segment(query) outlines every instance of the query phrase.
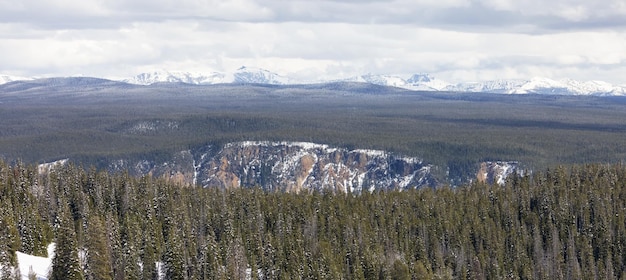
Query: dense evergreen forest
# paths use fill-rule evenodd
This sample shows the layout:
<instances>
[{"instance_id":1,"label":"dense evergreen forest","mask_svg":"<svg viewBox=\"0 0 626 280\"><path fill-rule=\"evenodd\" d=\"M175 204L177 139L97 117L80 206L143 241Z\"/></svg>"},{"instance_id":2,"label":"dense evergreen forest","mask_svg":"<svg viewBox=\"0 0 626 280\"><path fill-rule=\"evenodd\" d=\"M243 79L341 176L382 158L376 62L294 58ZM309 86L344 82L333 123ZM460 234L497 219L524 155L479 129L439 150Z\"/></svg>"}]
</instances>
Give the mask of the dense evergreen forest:
<instances>
[{"instance_id":1,"label":"dense evergreen forest","mask_svg":"<svg viewBox=\"0 0 626 280\"><path fill-rule=\"evenodd\" d=\"M275 193L252 189L233 189L201 188L177 185L149 177L136 178L125 174L111 174L69 165L43 176L38 174L34 166L0 163L0 258L2 279L12 279L7 267L16 264L15 251L44 256L49 242L57 242L50 279L156 279L159 265L166 279L243 279L248 275L253 279L618 279L626 277L626 165L590 165L555 168L522 176L516 175L509 178L504 186L476 183L462 187L367 193L360 195L324 192L302 193Z\"/></svg>"},{"instance_id":2,"label":"dense evergreen forest","mask_svg":"<svg viewBox=\"0 0 626 280\"><path fill-rule=\"evenodd\" d=\"M88 83L83 79L60 79L51 84L38 81L0 85L0 158L8 162L18 159L34 164L66 159L85 167L94 166L103 170L119 160L139 161L146 160L161 164L171 162L174 154L181 151L204 149L208 144L219 147L226 143L242 141L303 141L350 149L373 149L418 158L436 167L431 170L439 181L459 185L475 177L481 163L487 161L518 161L523 168L540 171L559 164L616 163L626 160L626 122L626 97L614 97L535 95L506 95L479 93L418 92L358 83L274 86L270 85L168 85L136 86L106 81Z\"/></svg>"}]
</instances>

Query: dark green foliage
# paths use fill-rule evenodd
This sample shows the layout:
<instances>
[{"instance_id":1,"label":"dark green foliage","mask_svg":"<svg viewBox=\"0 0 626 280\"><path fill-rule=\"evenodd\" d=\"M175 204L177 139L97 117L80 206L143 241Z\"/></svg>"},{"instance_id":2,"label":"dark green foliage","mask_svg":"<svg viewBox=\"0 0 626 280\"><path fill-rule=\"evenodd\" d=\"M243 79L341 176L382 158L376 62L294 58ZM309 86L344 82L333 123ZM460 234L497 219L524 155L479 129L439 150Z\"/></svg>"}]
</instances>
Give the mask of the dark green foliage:
<instances>
[{"instance_id":1,"label":"dark green foliage","mask_svg":"<svg viewBox=\"0 0 626 280\"><path fill-rule=\"evenodd\" d=\"M87 253L86 264L86 279L94 279L109 280L113 279L112 265L110 247L107 241L108 240L104 226L104 223L101 217L97 215L90 215L88 221L86 248Z\"/></svg>"},{"instance_id":2,"label":"dark green foliage","mask_svg":"<svg viewBox=\"0 0 626 280\"><path fill-rule=\"evenodd\" d=\"M64 279L71 280L78 280L83 279L83 271L78 258L78 243L76 239L76 234L74 228L74 221L71 216L70 212L65 200L60 200L60 212L57 217L56 246L52 263L52 270L49 279L52 280L60 280Z\"/></svg>"},{"instance_id":3,"label":"dark green foliage","mask_svg":"<svg viewBox=\"0 0 626 280\"><path fill-rule=\"evenodd\" d=\"M179 280L187 279L186 275L185 262L183 258L183 251L182 242L176 231L172 229L169 234L168 242L166 242L165 247L166 247L164 256L163 257L163 266L164 274L166 279Z\"/></svg>"},{"instance_id":4,"label":"dark green foliage","mask_svg":"<svg viewBox=\"0 0 626 280\"><path fill-rule=\"evenodd\" d=\"M19 233L16 227L16 223L17 224L13 218L13 212L11 208L4 203L1 204L5 204L0 206L0 265L7 266L13 266L17 265L16 251L20 249L21 241L20 243Z\"/></svg>"},{"instance_id":5,"label":"dark green foliage","mask_svg":"<svg viewBox=\"0 0 626 280\"><path fill-rule=\"evenodd\" d=\"M17 241L19 238L17 230L15 227L15 222L11 218L11 213L4 207L0 207L0 279L13 279L13 272L12 268L17 266L16 248L19 243Z\"/></svg>"},{"instance_id":6,"label":"dark green foliage","mask_svg":"<svg viewBox=\"0 0 626 280\"><path fill-rule=\"evenodd\" d=\"M274 193L253 189L233 189L229 190L186 188L148 177L136 178L123 174L114 175L68 166L42 178L30 172L4 172L0 186L16 181L24 173L25 190L34 193L33 182L37 181L41 194L14 199L24 208L47 214L40 219L42 229L55 226L56 253L51 279L126 279L156 279L158 262L162 264L162 271L168 279L240 279L249 274L256 279L591 279L618 279L626 274L626 168L618 164L559 167L525 176L511 176L504 186L477 183L462 187L367 193L358 196L326 192L300 193ZM3 188L2 207L2 241L3 263L14 264L10 258L19 247L29 247L35 239L23 238L9 205L18 188ZM84 264L78 261L78 251L85 252Z\"/></svg>"}]
</instances>

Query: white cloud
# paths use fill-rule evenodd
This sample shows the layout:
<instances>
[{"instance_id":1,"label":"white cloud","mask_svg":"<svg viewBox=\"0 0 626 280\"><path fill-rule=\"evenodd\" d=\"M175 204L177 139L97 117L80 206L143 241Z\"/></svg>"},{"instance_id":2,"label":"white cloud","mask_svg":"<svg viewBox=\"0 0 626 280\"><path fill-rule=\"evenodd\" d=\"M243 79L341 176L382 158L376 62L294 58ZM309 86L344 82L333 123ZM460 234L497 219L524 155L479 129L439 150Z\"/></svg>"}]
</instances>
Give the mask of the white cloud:
<instances>
[{"instance_id":1,"label":"white cloud","mask_svg":"<svg viewBox=\"0 0 626 280\"><path fill-rule=\"evenodd\" d=\"M556 79L572 75L576 78L603 80L623 84L626 73L626 4L618 0L584 1L497 0L359 1L291 1L273 0L261 1L245 0L225 1L203 0L151 0L121 1L87 0L68 4L68 0L27 0L10 3L0 0L0 73L27 75L66 75L79 74L112 77L127 76L158 69L205 71L230 71L242 65L262 67L285 74L308 78L356 75L366 73L408 74L427 71L439 77L460 80L480 80L496 78L518 78L547 75Z\"/></svg>"},{"instance_id":2,"label":"white cloud","mask_svg":"<svg viewBox=\"0 0 626 280\"><path fill-rule=\"evenodd\" d=\"M116 11L122 11L132 15L131 20L135 14L146 20L156 20L190 18L206 18L218 20L237 21L257 21L269 19L273 17L273 11L263 6L261 2L249 0L232 0L228 1L212 0L136 0L132 1L116 0L106 2L106 8Z\"/></svg>"}]
</instances>

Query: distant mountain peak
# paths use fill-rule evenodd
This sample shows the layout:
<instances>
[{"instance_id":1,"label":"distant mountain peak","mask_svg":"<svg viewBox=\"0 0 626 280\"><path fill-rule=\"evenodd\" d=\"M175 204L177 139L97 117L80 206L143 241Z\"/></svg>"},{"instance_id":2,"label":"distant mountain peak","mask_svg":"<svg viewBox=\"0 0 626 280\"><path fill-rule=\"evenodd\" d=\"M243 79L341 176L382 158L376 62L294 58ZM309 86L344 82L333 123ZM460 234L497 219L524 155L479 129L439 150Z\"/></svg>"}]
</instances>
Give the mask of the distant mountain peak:
<instances>
[{"instance_id":1,"label":"distant mountain peak","mask_svg":"<svg viewBox=\"0 0 626 280\"><path fill-rule=\"evenodd\" d=\"M267 70L259 68L254 68L242 66L232 72L214 72L206 74L177 71L172 71L162 70L144 73L139 74L132 78L123 81L133 84L148 85L158 83L181 83L202 85L207 84L234 83L247 83L270 84L288 84L293 83L289 79Z\"/></svg>"},{"instance_id":2,"label":"distant mountain peak","mask_svg":"<svg viewBox=\"0 0 626 280\"><path fill-rule=\"evenodd\" d=\"M300 83L288 78L272 72L268 70L260 68L254 68L243 66L233 73L234 78L233 83L246 83L269 84L281 85L288 84L296 84Z\"/></svg>"},{"instance_id":3,"label":"distant mountain peak","mask_svg":"<svg viewBox=\"0 0 626 280\"><path fill-rule=\"evenodd\" d=\"M508 93L521 94L529 93L540 94L580 95L626 95L626 87L613 85L609 83L601 81L589 81L583 82L571 79L565 79L557 80L541 77L535 77L530 80L517 87L511 89Z\"/></svg>"},{"instance_id":4,"label":"distant mountain peak","mask_svg":"<svg viewBox=\"0 0 626 280\"><path fill-rule=\"evenodd\" d=\"M158 83L175 83L198 84L205 84L228 83L232 82L224 74L216 72L205 74L180 71L175 71L160 70L156 71L139 74L129 79L123 81L131 84L148 85Z\"/></svg>"},{"instance_id":5,"label":"distant mountain peak","mask_svg":"<svg viewBox=\"0 0 626 280\"><path fill-rule=\"evenodd\" d=\"M429 74L425 73L421 73L417 74L413 74L407 81L407 82L412 84L419 83L431 82L434 78Z\"/></svg>"}]
</instances>

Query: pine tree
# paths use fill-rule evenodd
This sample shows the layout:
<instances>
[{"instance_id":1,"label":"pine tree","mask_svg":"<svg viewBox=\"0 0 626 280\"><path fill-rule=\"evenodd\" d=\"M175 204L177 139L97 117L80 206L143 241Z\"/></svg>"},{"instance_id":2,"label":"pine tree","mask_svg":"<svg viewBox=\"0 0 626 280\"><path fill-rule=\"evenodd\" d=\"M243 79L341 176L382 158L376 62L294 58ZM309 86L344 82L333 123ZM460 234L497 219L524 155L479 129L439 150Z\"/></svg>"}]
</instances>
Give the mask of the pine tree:
<instances>
[{"instance_id":1,"label":"pine tree","mask_svg":"<svg viewBox=\"0 0 626 280\"><path fill-rule=\"evenodd\" d=\"M182 252L183 248L178 236L174 229L171 229L168 235L168 239L165 245L166 245L165 252L163 258L163 266L164 270L165 278L171 280L182 280L186 279L185 273L184 262Z\"/></svg>"},{"instance_id":2,"label":"pine tree","mask_svg":"<svg viewBox=\"0 0 626 280\"><path fill-rule=\"evenodd\" d=\"M87 239L86 243L87 255L87 262L86 266L87 268L86 279L94 279L109 280L113 279L112 265L110 248L107 243L108 240L102 219L98 215L93 214L88 217Z\"/></svg>"},{"instance_id":3,"label":"pine tree","mask_svg":"<svg viewBox=\"0 0 626 280\"><path fill-rule=\"evenodd\" d=\"M215 240L213 229L209 228L207 233L206 240L200 243L202 247L200 249L199 260L199 265L200 275L198 275L200 279L218 279L218 268L220 264L218 262L218 246Z\"/></svg>"},{"instance_id":4,"label":"pine tree","mask_svg":"<svg viewBox=\"0 0 626 280\"><path fill-rule=\"evenodd\" d=\"M18 267L16 252L19 248L20 242L19 235L13 217L13 212L8 203L8 201L0 201L2 203L0 206L0 279L10 279L14 276L13 268Z\"/></svg>"},{"instance_id":5,"label":"pine tree","mask_svg":"<svg viewBox=\"0 0 626 280\"><path fill-rule=\"evenodd\" d=\"M77 250L77 243L73 220L68 205L64 201L60 201L60 212L57 217L58 222L58 226L56 234L56 245L54 257L52 261L52 270L49 279L52 280L79 280L84 279L83 274L79 260Z\"/></svg>"},{"instance_id":6,"label":"pine tree","mask_svg":"<svg viewBox=\"0 0 626 280\"><path fill-rule=\"evenodd\" d=\"M141 237L139 226L133 215L128 212L123 216L123 222L121 226L121 239L123 246L123 254L122 254L124 269L124 279L133 280L139 279L141 275L139 264L140 258L139 250L141 246L138 239Z\"/></svg>"},{"instance_id":7,"label":"pine tree","mask_svg":"<svg viewBox=\"0 0 626 280\"><path fill-rule=\"evenodd\" d=\"M12 273L12 265L9 258L9 254L8 250L4 249L0 249L0 279L3 280L8 279L6 280L11 279ZM1 242L5 241L0 236L0 242Z\"/></svg>"},{"instance_id":8,"label":"pine tree","mask_svg":"<svg viewBox=\"0 0 626 280\"><path fill-rule=\"evenodd\" d=\"M113 271L114 279L119 280L125 279L124 270L124 258L123 247L122 242L120 236L120 225L118 219L118 215L114 207L111 212L106 212L104 222L106 226L106 231L108 242L110 245L111 255L113 267Z\"/></svg>"},{"instance_id":9,"label":"pine tree","mask_svg":"<svg viewBox=\"0 0 626 280\"><path fill-rule=\"evenodd\" d=\"M393 265L391 271L391 279L398 280L405 280L411 279L409 272L408 266L403 262L399 259L393 263Z\"/></svg>"},{"instance_id":10,"label":"pine tree","mask_svg":"<svg viewBox=\"0 0 626 280\"><path fill-rule=\"evenodd\" d=\"M141 272L143 280L148 280L157 279L158 275L156 264L157 260L155 251L152 239L151 234L147 234L145 239L141 256L142 268L142 272Z\"/></svg>"}]
</instances>

